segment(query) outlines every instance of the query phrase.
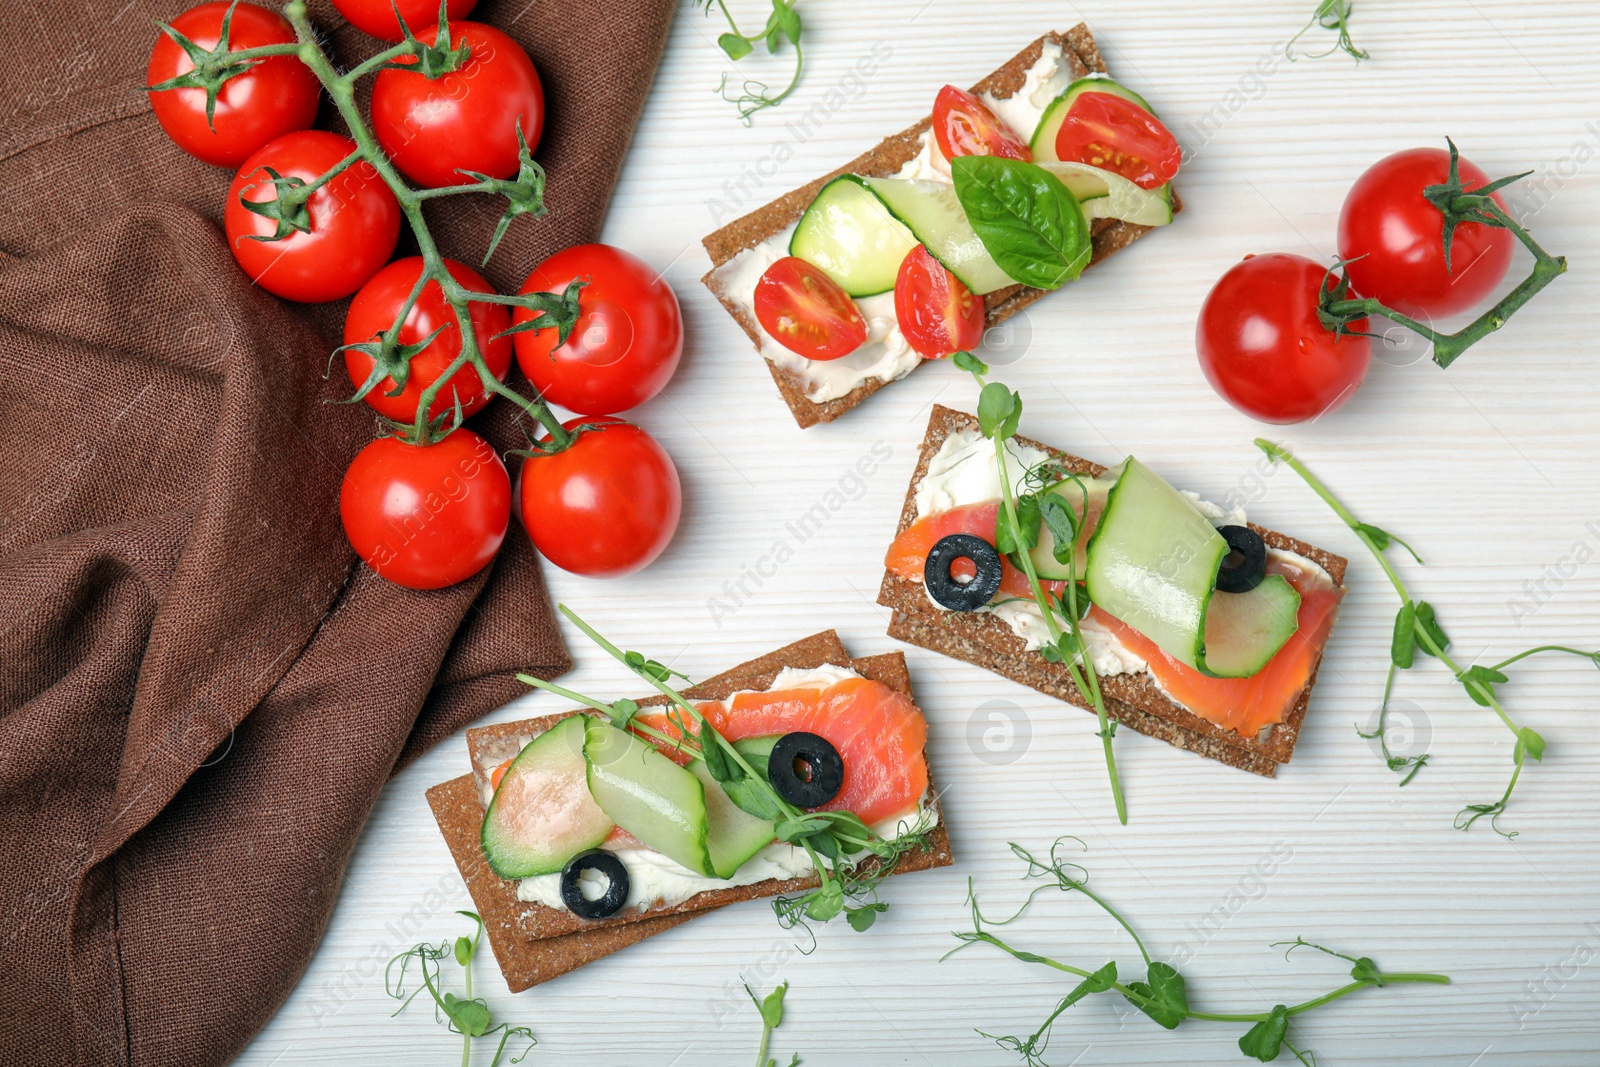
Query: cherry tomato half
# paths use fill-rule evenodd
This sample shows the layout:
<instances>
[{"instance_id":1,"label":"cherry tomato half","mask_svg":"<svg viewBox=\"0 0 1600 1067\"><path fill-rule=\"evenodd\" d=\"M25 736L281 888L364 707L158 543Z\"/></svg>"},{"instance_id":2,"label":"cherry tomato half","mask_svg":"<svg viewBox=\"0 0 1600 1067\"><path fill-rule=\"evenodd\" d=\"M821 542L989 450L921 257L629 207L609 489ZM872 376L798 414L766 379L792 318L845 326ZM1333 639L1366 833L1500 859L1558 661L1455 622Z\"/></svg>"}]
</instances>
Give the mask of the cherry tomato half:
<instances>
[{"instance_id":1,"label":"cherry tomato half","mask_svg":"<svg viewBox=\"0 0 1600 1067\"><path fill-rule=\"evenodd\" d=\"M637 571L656 559L671 540L681 515L681 485L671 458L652 437L639 427L608 416L573 419L564 424L569 430L588 424L572 446L554 455L534 455L525 461L521 475L519 511L534 545L547 559L564 570L592 577L616 577Z\"/></svg>"},{"instance_id":2,"label":"cherry tomato half","mask_svg":"<svg viewBox=\"0 0 1600 1067\"><path fill-rule=\"evenodd\" d=\"M775 261L759 279L754 294L754 307L757 318L766 333L786 348L810 359L822 361L840 358L849 354L866 342L868 331L867 324L851 297L819 268L797 257L789 256Z\"/></svg>"},{"instance_id":3,"label":"cherry tomato half","mask_svg":"<svg viewBox=\"0 0 1600 1067\"><path fill-rule=\"evenodd\" d=\"M1084 163L1120 174L1146 189L1154 189L1170 181L1177 172L1181 161L1181 150L1172 134L1156 117L1133 101L1110 92L1084 91L1074 100L1057 133L1056 150L1057 159Z\"/></svg>"},{"instance_id":4,"label":"cherry tomato half","mask_svg":"<svg viewBox=\"0 0 1600 1067\"><path fill-rule=\"evenodd\" d=\"M938 147L947 160L966 155L987 155L1031 161L1032 155L1028 145L1014 134L976 95L951 85L945 85L937 95L932 116L932 127Z\"/></svg>"},{"instance_id":5,"label":"cherry tomato half","mask_svg":"<svg viewBox=\"0 0 1600 1067\"><path fill-rule=\"evenodd\" d=\"M439 4L434 0L333 0L334 7L355 27L365 33L384 40L398 42L404 39L400 25L396 18L396 7L408 27L417 35L424 29L437 27ZM452 21L465 18L475 6L476 0L448 0L448 18Z\"/></svg>"},{"instance_id":6,"label":"cherry tomato half","mask_svg":"<svg viewBox=\"0 0 1600 1067\"><path fill-rule=\"evenodd\" d=\"M268 167L282 177L313 181L349 155L357 147L351 139L329 132L310 130L283 135L247 159L230 186L224 214L225 230L230 250L246 274L265 289L287 299L303 302L327 302L352 294L374 275L391 255L399 235L401 214L396 198L371 165L363 161L350 166L312 194L306 205L311 227L310 232L294 231L279 240L267 240L275 233L276 223L244 207L240 198L266 203L277 197Z\"/></svg>"},{"instance_id":7,"label":"cherry tomato half","mask_svg":"<svg viewBox=\"0 0 1600 1067\"><path fill-rule=\"evenodd\" d=\"M438 379L461 352L461 336L457 320L438 283L429 281L410 310L400 331L399 344L418 344L438 329L437 337L408 361L409 372L404 390L394 396L395 380L387 377L362 398L381 415L405 423L413 421L422 391ZM344 326L344 345L374 340L391 327L424 268L421 256L400 259L383 268L362 287L350 304ZM510 315L502 304L469 303L477 346L491 372L502 381L510 367L512 351L511 338L496 336L510 327ZM430 405L429 419L452 410L458 397L464 415L484 405L487 396L477 371L468 364L455 372ZM366 382L375 364L370 354L348 347L343 354L352 384L358 387ZM492 293L494 288L480 275L460 262L444 260L451 277L469 291Z\"/></svg>"},{"instance_id":8,"label":"cherry tomato half","mask_svg":"<svg viewBox=\"0 0 1600 1067\"><path fill-rule=\"evenodd\" d=\"M373 130L382 148L401 171L423 186L436 188L473 181L461 171L473 171L504 179L516 176L519 170L518 125L531 151L536 148L542 132L545 110L541 80L529 56L516 41L496 28L472 21L450 24L452 45L468 44L471 54L459 69L431 80L418 73L395 69L384 70L374 79L371 108ZM432 44L437 36L437 26L415 35L424 43ZM412 56L396 62L415 63Z\"/></svg>"},{"instance_id":9,"label":"cherry tomato half","mask_svg":"<svg viewBox=\"0 0 1600 1067\"><path fill-rule=\"evenodd\" d=\"M927 359L943 358L959 350L969 350L981 344L985 321L985 304L920 244L908 253L900 266L894 290L896 314L899 328L913 349Z\"/></svg>"},{"instance_id":10,"label":"cherry tomato half","mask_svg":"<svg viewBox=\"0 0 1600 1067\"><path fill-rule=\"evenodd\" d=\"M341 518L352 547L381 577L411 589L433 589L455 584L477 573L492 560L503 540L509 522L511 495L509 475L492 445L467 429L458 429L433 445L417 446L392 438L377 438L358 453L345 474L340 497Z\"/></svg>"},{"instance_id":11,"label":"cherry tomato half","mask_svg":"<svg viewBox=\"0 0 1600 1067\"><path fill-rule=\"evenodd\" d=\"M1372 352L1369 337L1337 335L1321 325L1316 315L1319 291L1328 275L1325 267L1303 256L1278 253L1248 257L1223 275L1204 302L1197 325L1196 344L1202 370L1213 388L1234 407L1262 421L1293 424L1334 410L1354 394L1366 374ZM1367 319L1351 322L1351 330L1366 331Z\"/></svg>"},{"instance_id":12,"label":"cherry tomato half","mask_svg":"<svg viewBox=\"0 0 1600 1067\"><path fill-rule=\"evenodd\" d=\"M315 121L321 88L316 76L295 56L271 56L224 82L218 93L211 122L207 121L205 89L181 88L149 93L152 108L165 133L187 153L210 164L235 168L270 141L293 131L309 129ZM291 25L280 14L250 3L239 3L234 9L229 31L229 51L295 42L296 36ZM226 2L211 2L192 7L173 20L170 26L208 52L220 41L222 23L230 5ZM194 65L182 47L162 33L153 48L147 70L147 85L155 85L194 70Z\"/></svg>"},{"instance_id":13,"label":"cherry tomato half","mask_svg":"<svg viewBox=\"0 0 1600 1067\"><path fill-rule=\"evenodd\" d=\"M1445 149L1419 148L1392 154L1363 172L1346 197L1339 220L1338 245L1341 258L1349 261L1347 271L1355 290L1406 314L1443 316L1471 308L1484 300L1505 277L1513 252L1514 237L1509 231L1469 221L1455 227L1449 269L1445 265L1443 250L1443 214L1422 195L1427 186L1444 183L1448 179L1449 153ZM1467 160L1459 159L1459 176L1468 190L1488 184L1487 174ZM1494 192L1491 197L1504 208L1504 201Z\"/></svg>"},{"instance_id":14,"label":"cherry tomato half","mask_svg":"<svg viewBox=\"0 0 1600 1067\"><path fill-rule=\"evenodd\" d=\"M579 316L565 343L556 348L557 332L553 327L513 334L518 363L529 380L546 399L582 414L611 414L637 406L658 393L675 372L681 356L683 337L681 311L672 289L648 263L622 250L605 244L585 244L566 249L545 260L528 277L520 291L562 293L574 279L588 282L579 292ZM517 325L535 318L535 313L519 307L512 316Z\"/></svg>"}]
</instances>

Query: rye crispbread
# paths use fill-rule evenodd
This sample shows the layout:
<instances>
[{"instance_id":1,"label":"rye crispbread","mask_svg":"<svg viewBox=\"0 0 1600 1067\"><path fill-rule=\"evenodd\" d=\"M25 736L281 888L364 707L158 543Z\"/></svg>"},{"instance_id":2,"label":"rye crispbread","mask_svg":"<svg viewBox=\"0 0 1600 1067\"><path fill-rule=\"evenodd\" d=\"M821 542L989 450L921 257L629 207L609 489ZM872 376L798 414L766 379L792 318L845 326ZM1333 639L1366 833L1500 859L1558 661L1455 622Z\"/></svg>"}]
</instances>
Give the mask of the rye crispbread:
<instances>
[{"instance_id":1,"label":"rye crispbread","mask_svg":"<svg viewBox=\"0 0 1600 1067\"><path fill-rule=\"evenodd\" d=\"M946 611L930 601L922 584L886 571L877 602L894 610L888 631L891 637L976 664L1063 701L1088 708L1063 665L1049 663L1026 646L1004 621L990 613ZM1100 677L1100 683L1110 717L1137 731L1238 768L1271 778L1292 756L1321 660L1320 649L1310 677L1285 721L1270 728L1264 736L1247 737L1195 715L1166 696L1147 672ZM896 536L916 521L915 491L936 452L951 433L978 426L976 417L935 404L905 500ZM1270 547L1296 552L1321 566L1342 588L1347 559L1251 523ZM1098 475L1106 468L1020 435L1016 441L1049 453L1077 474Z\"/></svg>"},{"instance_id":2,"label":"rye crispbread","mask_svg":"<svg viewBox=\"0 0 1600 1067\"><path fill-rule=\"evenodd\" d=\"M747 886L703 892L676 906L652 908L599 921L580 920L569 913L516 899L516 883L496 876L483 857L479 838L484 809L475 775L514 755L522 743L574 711L468 730L475 772L433 787L427 794L436 819L468 888L510 989L515 992L556 977L708 911L734 902L801 891L817 884L815 877L766 881ZM693 699L720 699L740 689L765 689L783 667L807 668L829 663L853 668L859 673L911 696L910 681L902 652L851 660L835 632L826 630L716 676L683 692ZM929 837L930 849L908 853L898 864L896 874L947 866L953 862L941 811L939 824ZM666 698L658 696L638 701L642 705L661 705Z\"/></svg>"},{"instance_id":3,"label":"rye crispbread","mask_svg":"<svg viewBox=\"0 0 1600 1067\"><path fill-rule=\"evenodd\" d=\"M760 326L715 283L716 270L748 248L754 247L797 221L824 185L842 174L890 177L919 153L921 135L931 127L931 116L882 141L875 148L827 174L718 229L702 241L714 267L701 279L760 350ZM1020 89L1046 41L1059 44L1075 78L1108 71L1087 24L1081 23L1064 33L1052 31L1033 41L1009 61L970 88L973 93L986 92L1005 100ZM806 397L800 377L764 359L782 397L801 429L836 419L891 382L871 379L840 398L816 403ZM1090 267L1131 243L1152 228L1108 219L1097 219L1091 223L1092 253ZM985 295L986 328L993 327L1049 292L1017 284ZM1171 205L1174 212L1182 211L1182 203L1174 190Z\"/></svg>"}]
</instances>

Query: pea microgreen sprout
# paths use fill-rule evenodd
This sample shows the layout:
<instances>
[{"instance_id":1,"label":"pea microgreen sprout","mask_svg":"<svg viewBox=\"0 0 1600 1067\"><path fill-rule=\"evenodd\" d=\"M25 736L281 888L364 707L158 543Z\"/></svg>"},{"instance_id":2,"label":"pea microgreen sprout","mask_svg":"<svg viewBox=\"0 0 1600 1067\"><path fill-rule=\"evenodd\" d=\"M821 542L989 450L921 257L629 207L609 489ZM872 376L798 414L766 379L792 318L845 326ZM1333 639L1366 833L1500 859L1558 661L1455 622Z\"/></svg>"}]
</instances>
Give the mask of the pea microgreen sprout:
<instances>
[{"instance_id":1,"label":"pea microgreen sprout","mask_svg":"<svg viewBox=\"0 0 1600 1067\"><path fill-rule=\"evenodd\" d=\"M421 993L426 992L434 1002L436 1020L445 1021L451 1031L462 1035L462 1067L470 1065L472 1039L500 1036L490 1067L498 1066L512 1038L528 1041L521 1053L505 1062L512 1064L520 1063L537 1042L529 1027L494 1022L486 1000L473 997L471 965L480 944L483 928L482 920L475 912L463 910L456 913L474 921L475 929L472 937L462 936L438 944L422 943L393 957L385 968L385 993L402 1002L392 1015L399 1015ZM463 994L459 996L442 988L440 961L452 956L463 972ZM414 961L420 972L421 984L408 994L405 989L407 971Z\"/></svg>"},{"instance_id":2,"label":"pea microgreen sprout","mask_svg":"<svg viewBox=\"0 0 1600 1067\"><path fill-rule=\"evenodd\" d=\"M996 521L996 549L1003 555L1009 555L1026 576L1033 599L1043 618L1050 640L1039 651L1047 661L1064 664L1078 690L1096 713L1118 821L1126 825L1127 812L1112 745L1117 724L1110 720L1091 657L1084 654L1086 646L1080 624L1090 607L1087 592L1077 580L1067 580L1060 601L1050 597L1043 588L1029 550L1037 544L1041 527L1048 528L1055 539L1055 553L1059 562L1072 561L1082 517L1087 514L1087 491L1079 476L1062 471L1083 494L1084 506L1080 512L1066 506L1052 493L1042 492L1045 480L1040 472L1030 471L1024 479L1031 491L1017 496L1010 476L1006 445L1016 434L1022 410L1021 396L998 382L987 382L988 367L968 352L956 352L953 358L955 365L971 374L980 386L978 416L981 433L993 441L1000 478L1002 507Z\"/></svg>"},{"instance_id":3,"label":"pea microgreen sprout","mask_svg":"<svg viewBox=\"0 0 1600 1067\"><path fill-rule=\"evenodd\" d=\"M1255 443L1271 460L1282 462L1294 470L1352 531L1380 565L1400 599L1392 633L1390 663L1375 733L1361 735L1382 738L1396 671L1412 668L1417 650L1440 661L1453 674L1473 703L1491 709L1515 739L1512 774L1504 792L1496 801L1466 805L1457 815L1456 828L1468 830L1480 819L1488 816L1490 826L1507 838L1514 838L1518 832L1500 830L1497 820L1504 813L1527 760L1542 761L1546 740L1531 727L1519 726L1502 705L1495 687L1509 681L1504 669L1532 655L1547 653L1584 657L1600 668L1600 653L1554 644L1533 647L1492 665L1475 664L1464 667L1449 655L1450 641L1429 602L1415 599L1384 552L1393 544L1401 544L1419 565L1423 562L1411 547L1381 528L1360 521L1289 450L1259 437ZM1429 757L1401 759L1389 754L1386 742L1382 748L1390 770L1409 770L1401 784L1409 782Z\"/></svg>"},{"instance_id":4,"label":"pea microgreen sprout","mask_svg":"<svg viewBox=\"0 0 1600 1067\"><path fill-rule=\"evenodd\" d=\"M747 983L744 988L762 1017L763 1029L756 1067L778 1067L778 1059L769 1056L772 1033L782 1024L784 1000L789 984L783 981L763 998L759 998ZM794 1053L787 1067L798 1067L802 1059Z\"/></svg>"},{"instance_id":5,"label":"pea microgreen sprout","mask_svg":"<svg viewBox=\"0 0 1600 1067\"><path fill-rule=\"evenodd\" d=\"M1237 1042L1243 1057L1269 1063L1285 1049L1308 1067L1315 1067L1315 1055L1292 1044L1287 1031L1291 1019L1362 990L1409 984L1449 984L1449 977L1435 973L1384 973L1370 957L1348 955L1298 938L1286 944L1288 954L1303 946L1351 963L1350 981L1322 995L1292 1005L1279 1003L1265 1010L1228 1012L1206 1011L1191 1007L1185 978L1171 964L1155 959L1128 920L1087 886L1087 870L1061 855L1068 842L1083 845L1077 838L1063 837L1054 842L1047 859L1040 859L1015 842L1008 847L1026 864L1024 879L1041 881L1029 891L1020 907L1006 919L989 919L982 913L970 878L968 898L973 929L953 934L961 943L944 958L976 944L988 944L1023 962L1040 965L1077 977L1079 981L1056 1005L1040 1026L1027 1037L979 1033L1021 1056L1028 1067L1047 1067L1046 1054L1055 1023L1071 1006L1094 994L1116 993L1165 1029L1172 1030L1191 1019L1249 1026ZM1039 895L1052 891L1079 894L1090 899L1128 933L1140 955L1144 973L1143 980L1122 980L1115 959L1093 970L1015 947L991 930L1020 920Z\"/></svg>"},{"instance_id":6,"label":"pea microgreen sprout","mask_svg":"<svg viewBox=\"0 0 1600 1067\"><path fill-rule=\"evenodd\" d=\"M351 399L360 399L389 376L397 383L393 396L403 390L409 361L427 344L399 345L403 325L427 284L437 285L452 311L461 346L456 359L419 395L416 418L409 425L382 420L388 431L416 443L436 441L460 425L456 411L429 418L436 397L458 371L471 366L488 396L502 395L543 427L549 437L533 446L537 452L557 452L569 446L575 437L539 397L526 398L495 376L486 363L472 324L470 303L494 303L534 313L532 318L507 332L553 328L563 344L577 320L580 283L574 282L562 294L528 293L509 295L468 290L450 273L422 212L426 200L459 195L485 194L503 197L508 205L490 241L485 263L515 218L544 215L545 173L532 156L519 125L519 172L512 180L466 171L463 184L414 190L385 155L356 101L356 83L386 68L404 69L431 79L456 71L471 55L467 44L451 45L446 0L441 0L436 42L426 46L401 19L405 39L342 73L335 67L310 21L305 0L290 0L282 11L294 29L296 42L229 51L233 5L223 19L218 44L208 52L168 25L159 28L187 53L195 69L148 89L201 88L207 93L208 122L223 84L271 56L294 55L310 69L327 92L357 149L312 181L266 172L274 197L260 202L242 200L247 209L275 221L275 233L252 238L271 242L311 228L307 202L329 180L352 165L369 165L394 195L415 239L424 268L390 328L376 341L351 345L374 357L374 371Z\"/></svg>"},{"instance_id":7,"label":"pea microgreen sprout","mask_svg":"<svg viewBox=\"0 0 1600 1067\"><path fill-rule=\"evenodd\" d=\"M850 811L806 811L786 801L773 787L764 768L757 769L670 681L687 677L637 652L620 649L563 604L559 611L596 644L672 701L666 716L672 734L638 720L639 704L625 699L608 704L535 676L518 674L523 683L574 701L605 715L613 725L659 742L705 765L708 774L724 788L737 805L749 813L774 822L776 839L805 850L820 884L806 892L773 900L774 913L785 928L806 927L806 919L825 923L843 913L853 930L867 931L888 905L877 898L877 888L909 851L927 849L929 828L920 817L893 840L886 840Z\"/></svg>"},{"instance_id":8,"label":"pea microgreen sprout","mask_svg":"<svg viewBox=\"0 0 1600 1067\"><path fill-rule=\"evenodd\" d=\"M1296 51L1296 45L1305 34L1316 28L1337 32L1337 41L1322 52L1308 54L1306 58L1317 59L1331 55L1337 51L1342 51L1358 61L1369 58L1368 53L1356 46L1351 38L1348 24L1354 9L1353 0L1320 0L1315 11L1304 27L1293 36L1284 46L1284 53L1291 61L1300 58Z\"/></svg>"},{"instance_id":9,"label":"pea microgreen sprout","mask_svg":"<svg viewBox=\"0 0 1600 1067\"><path fill-rule=\"evenodd\" d=\"M1450 267L1450 255L1455 228L1465 221L1507 230L1535 257L1531 273L1496 304L1456 332L1446 334L1384 305L1379 299L1352 297L1347 276L1325 286L1319 298L1318 321L1336 334L1355 334L1350 325L1373 315L1383 316L1423 337L1433 345L1433 362L1446 369L1470 346L1503 327L1511 315L1568 268L1565 257L1550 255L1490 195L1533 172L1511 175L1468 191L1459 175L1459 153L1453 142L1447 138L1450 163L1446 182L1426 187L1422 195L1444 215L1443 250L1446 269ZM1337 261L1329 270L1329 279L1346 264Z\"/></svg>"},{"instance_id":10,"label":"pea microgreen sprout","mask_svg":"<svg viewBox=\"0 0 1600 1067\"><path fill-rule=\"evenodd\" d=\"M778 105L794 91L800 79L804 64L804 55L801 43L802 20L795 9L797 0L771 0L771 10L761 30L754 34L743 34L723 0L695 0L696 6L703 6L708 13L714 8L722 13L730 29L717 38L718 45L730 59L736 62L751 54L757 44L764 43L769 54L777 52L784 39L793 45L795 53L794 71L787 86L774 95L767 84L754 79L743 79L737 93L729 95L729 76L724 74L717 91L738 109L741 120L748 126L756 112Z\"/></svg>"}]
</instances>

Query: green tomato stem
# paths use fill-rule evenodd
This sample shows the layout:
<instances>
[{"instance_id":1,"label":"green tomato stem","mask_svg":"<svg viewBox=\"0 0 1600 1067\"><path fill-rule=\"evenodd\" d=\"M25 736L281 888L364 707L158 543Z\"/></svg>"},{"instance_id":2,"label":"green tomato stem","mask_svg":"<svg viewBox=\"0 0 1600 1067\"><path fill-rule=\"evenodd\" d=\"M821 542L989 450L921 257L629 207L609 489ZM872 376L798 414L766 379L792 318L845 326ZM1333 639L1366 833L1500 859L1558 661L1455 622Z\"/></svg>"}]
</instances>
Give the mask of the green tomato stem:
<instances>
[{"instance_id":1,"label":"green tomato stem","mask_svg":"<svg viewBox=\"0 0 1600 1067\"><path fill-rule=\"evenodd\" d=\"M1526 231L1490 199L1482 198L1480 207L1492 216L1501 227L1509 231L1532 253L1535 261L1531 273L1499 302L1466 326L1454 333L1442 333L1387 307L1374 297L1330 301L1325 309L1334 316L1375 315L1390 319L1432 342L1434 363L1446 369L1473 344L1501 328L1515 312L1552 281L1568 269L1565 257L1549 255Z\"/></svg>"},{"instance_id":2,"label":"green tomato stem","mask_svg":"<svg viewBox=\"0 0 1600 1067\"><path fill-rule=\"evenodd\" d=\"M291 0L283 9L300 42L296 53L324 86L358 147L356 155L371 165L393 193L414 235L423 264L422 280L437 284L453 312L460 335L461 353L448 371L422 391L410 436L417 442L429 440L429 414L434 400L456 369L469 363L474 366L488 393L508 397L545 428L555 449L569 445L572 436L542 400L528 400L496 379L484 361L471 320L469 302L486 294L470 294L450 273L423 216L422 205L425 198L405 182L382 149L355 100L355 80L377 66L371 59L345 75L339 74L317 40L316 33L308 18L305 0ZM384 61L415 52L408 41L373 58ZM460 191L469 191L471 187L454 187ZM354 161L341 162L339 169Z\"/></svg>"}]
</instances>

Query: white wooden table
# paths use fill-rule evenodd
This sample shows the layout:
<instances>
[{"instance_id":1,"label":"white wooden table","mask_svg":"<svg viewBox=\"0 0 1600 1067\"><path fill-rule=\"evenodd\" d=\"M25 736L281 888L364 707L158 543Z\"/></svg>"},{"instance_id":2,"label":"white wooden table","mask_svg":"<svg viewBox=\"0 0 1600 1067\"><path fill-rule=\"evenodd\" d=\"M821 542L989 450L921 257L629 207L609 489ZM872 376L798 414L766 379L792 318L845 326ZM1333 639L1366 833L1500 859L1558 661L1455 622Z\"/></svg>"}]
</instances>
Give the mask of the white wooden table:
<instances>
[{"instance_id":1,"label":"white wooden table","mask_svg":"<svg viewBox=\"0 0 1600 1067\"><path fill-rule=\"evenodd\" d=\"M1375 59L1283 63L1275 52L1314 0L1213 4L1179 2L813 3L804 5L809 66L797 96L745 129L712 90L726 64L713 44L716 23L684 4L615 198L605 236L663 267L683 303L690 338L682 369L663 396L635 415L673 454L685 481L686 518L670 552L642 577L606 584L551 571L551 587L616 640L701 676L827 626L861 654L893 649L874 591L929 404L972 405L974 388L950 366L925 368L833 426L796 430L750 345L696 281L708 264L697 240L728 215L722 183L753 173L743 210L798 185L925 114L939 85L971 82L1044 30L1089 20L1115 73L1144 92L1194 154L1180 181L1188 209L1175 224L1025 314L1016 360L1000 372L1027 400L1023 432L1107 461L1133 450L1176 483L1213 498L1257 483L1251 516L1352 556L1351 587L1294 762L1274 782L1235 772L1124 730L1117 740L1132 822L1115 824L1090 717L968 665L907 648L958 859L956 868L891 882L892 912L867 936L829 927L815 955L801 956L761 902L730 908L517 997L507 994L490 959L476 973L497 1014L531 1024L541 1039L528 1064L749 1064L760 1026L738 983L791 981L790 1012L774 1048L809 1065L1018 1063L973 1030L1026 1034L1070 986L1065 977L976 947L945 963L970 877L995 907L1019 896L1008 840L1043 848L1059 834L1081 836L1094 885L1126 911L1159 957L1182 952L1195 1007L1257 1011L1340 985L1338 962L1301 954L1288 963L1267 943L1297 935L1376 958L1386 969L1446 971L1455 984L1364 992L1295 1022L1290 1035L1328 1066L1600 1064L1600 730L1600 672L1578 660L1531 663L1504 692L1514 713L1549 739L1502 824L1520 837L1451 829L1458 807L1498 795L1510 766L1511 737L1430 661L1401 679L1398 707L1434 760L1404 791L1354 727L1371 719L1382 683L1394 596L1332 515L1289 473L1261 474L1251 439L1263 430L1211 394L1192 355L1195 312L1213 280L1247 252L1330 254L1341 198L1359 171L1386 153L1450 136L1492 176L1537 166L1543 197L1515 196L1548 248L1569 255L1573 267L1500 334L1443 373L1413 351L1388 354L1347 409L1324 421L1277 432L1367 519L1403 534L1430 562L1404 573L1435 604L1463 656L1493 659L1546 640L1600 647L1600 370L1593 333L1600 265L1600 74L1593 57L1600 16L1589 2L1366 0L1356 11L1356 37ZM419 1006L391 1021L381 963L416 940L455 934L466 897L422 794L467 766L459 738L425 757L386 788L352 861L329 932L294 996L239 1061L250 1065L455 1063L460 1046ZM1110 998L1078 1004L1060 1021L1052 1064L1236 1064L1240 1026L1193 1022L1170 1034ZM1131 975L1137 954L1086 899L1050 900L1010 932L1018 944L1093 968L1115 954ZM579 666L567 683L609 698L640 687L569 631ZM709 604L781 539L794 556L720 619ZM996 757L980 736L993 709L1016 711L1030 736ZM782 527L843 485L847 498L803 544ZM879 441L893 456L860 490L847 473ZM881 39L893 55L859 88L848 70ZM838 87L827 121L789 128ZM495 714L506 719L554 707L531 696ZM748 21L763 17L755 0L735 0Z\"/></svg>"}]
</instances>

